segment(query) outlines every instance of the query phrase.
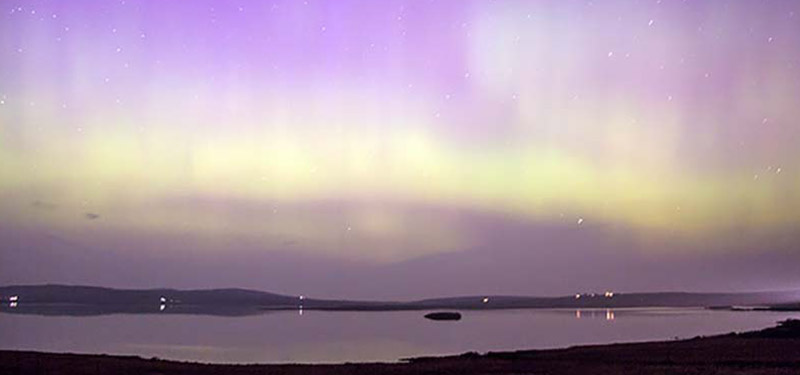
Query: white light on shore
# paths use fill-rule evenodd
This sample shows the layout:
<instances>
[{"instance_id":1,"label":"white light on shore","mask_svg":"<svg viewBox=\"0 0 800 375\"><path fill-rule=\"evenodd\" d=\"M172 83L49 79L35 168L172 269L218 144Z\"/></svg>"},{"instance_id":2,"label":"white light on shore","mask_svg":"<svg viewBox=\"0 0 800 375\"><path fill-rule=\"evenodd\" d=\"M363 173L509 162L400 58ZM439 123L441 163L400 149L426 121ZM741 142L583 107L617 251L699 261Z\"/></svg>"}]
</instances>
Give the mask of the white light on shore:
<instances>
[{"instance_id":1,"label":"white light on shore","mask_svg":"<svg viewBox=\"0 0 800 375\"><path fill-rule=\"evenodd\" d=\"M18 301L18 296L14 295L13 297L12 295L9 299L10 302L14 302Z\"/></svg>"},{"instance_id":2,"label":"white light on shore","mask_svg":"<svg viewBox=\"0 0 800 375\"><path fill-rule=\"evenodd\" d=\"M489 302L489 298L488 297L484 297L482 300L482 301L484 304Z\"/></svg>"},{"instance_id":3,"label":"white light on shore","mask_svg":"<svg viewBox=\"0 0 800 375\"><path fill-rule=\"evenodd\" d=\"M581 294L576 294L575 297L575 299L580 299L581 298Z\"/></svg>"}]
</instances>

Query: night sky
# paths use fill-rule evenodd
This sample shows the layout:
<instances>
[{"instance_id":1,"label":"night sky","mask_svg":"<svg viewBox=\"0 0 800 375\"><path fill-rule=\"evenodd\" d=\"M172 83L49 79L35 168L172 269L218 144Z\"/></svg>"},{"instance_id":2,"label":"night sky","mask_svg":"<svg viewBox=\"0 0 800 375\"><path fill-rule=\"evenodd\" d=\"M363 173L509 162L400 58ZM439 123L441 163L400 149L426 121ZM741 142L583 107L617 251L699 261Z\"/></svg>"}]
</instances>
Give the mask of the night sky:
<instances>
[{"instance_id":1,"label":"night sky","mask_svg":"<svg viewBox=\"0 0 800 375\"><path fill-rule=\"evenodd\" d=\"M0 1L0 283L75 283L125 287L241 287L325 297L403 298L486 293L549 295L612 289L626 291L667 290L722 291L800 288L800 1L300 1Z\"/></svg>"}]
</instances>

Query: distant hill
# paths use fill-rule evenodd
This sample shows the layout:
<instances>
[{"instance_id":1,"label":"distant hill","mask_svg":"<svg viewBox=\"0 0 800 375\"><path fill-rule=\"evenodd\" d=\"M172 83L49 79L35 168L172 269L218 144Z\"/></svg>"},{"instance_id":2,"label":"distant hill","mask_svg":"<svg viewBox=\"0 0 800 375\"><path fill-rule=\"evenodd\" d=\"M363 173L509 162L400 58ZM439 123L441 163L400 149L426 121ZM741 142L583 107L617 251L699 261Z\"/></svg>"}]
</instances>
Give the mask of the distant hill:
<instances>
[{"instance_id":1,"label":"distant hill","mask_svg":"<svg viewBox=\"0 0 800 375\"><path fill-rule=\"evenodd\" d=\"M0 311L6 312L69 315L79 315L111 313L183 313L233 315L242 315L289 309L325 310L379 311L384 310L477 309L546 308L571 308L686 307L769 306L797 303L800 298L800 292L714 293L683 293L679 292L645 293L586 294L558 297L499 296L469 296L429 299L414 301L356 301L303 298L247 289L218 289L196 290L160 289L116 289L90 286L48 285L25 285L0 287Z\"/></svg>"},{"instance_id":2,"label":"distant hill","mask_svg":"<svg viewBox=\"0 0 800 375\"><path fill-rule=\"evenodd\" d=\"M219 305L223 304L245 306L260 305L295 305L299 298L258 291L242 289L177 290L173 289L117 289L89 286L53 285L40 285L8 286L0 287L0 295L4 300L13 295L17 295L21 303L56 304L113 305L141 305L160 304L160 297L166 297L170 303L178 303L190 305Z\"/></svg>"}]
</instances>

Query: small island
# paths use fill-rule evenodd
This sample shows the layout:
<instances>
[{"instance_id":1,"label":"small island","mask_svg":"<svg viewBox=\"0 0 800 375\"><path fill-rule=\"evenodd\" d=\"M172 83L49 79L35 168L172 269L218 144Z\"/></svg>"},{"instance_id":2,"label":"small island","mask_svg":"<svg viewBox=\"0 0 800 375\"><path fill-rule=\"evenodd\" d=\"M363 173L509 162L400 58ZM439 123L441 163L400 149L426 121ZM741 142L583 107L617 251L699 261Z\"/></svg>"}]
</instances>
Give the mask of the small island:
<instances>
[{"instance_id":1,"label":"small island","mask_svg":"<svg viewBox=\"0 0 800 375\"><path fill-rule=\"evenodd\" d=\"M435 312L424 315L424 317L431 320L442 321L456 321L461 320L461 314L457 312Z\"/></svg>"}]
</instances>

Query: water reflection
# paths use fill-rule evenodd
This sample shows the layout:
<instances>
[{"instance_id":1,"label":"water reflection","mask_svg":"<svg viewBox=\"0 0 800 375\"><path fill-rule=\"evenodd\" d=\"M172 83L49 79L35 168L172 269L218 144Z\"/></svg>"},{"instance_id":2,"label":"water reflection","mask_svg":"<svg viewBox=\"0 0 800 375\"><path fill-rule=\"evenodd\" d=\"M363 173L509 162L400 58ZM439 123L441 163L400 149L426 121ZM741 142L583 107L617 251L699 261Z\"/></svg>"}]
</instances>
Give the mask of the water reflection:
<instances>
[{"instance_id":1,"label":"water reflection","mask_svg":"<svg viewBox=\"0 0 800 375\"><path fill-rule=\"evenodd\" d=\"M108 315L59 317L40 315L43 311L31 310L34 315L22 315L34 307L27 303L11 310L5 302L0 309L0 349L21 349L49 351L122 354L185 360L220 362L307 362L392 361L406 357L523 349L563 347L572 345L667 339L764 328L789 317L793 313L715 311L700 309L598 309L483 310L461 311L463 319L455 324L443 324L424 319L425 311L368 312L327 312L296 308L290 311L260 312L253 316L222 310L210 316L168 302L162 314L152 303L144 313L125 310Z\"/></svg>"},{"instance_id":2,"label":"water reflection","mask_svg":"<svg viewBox=\"0 0 800 375\"><path fill-rule=\"evenodd\" d=\"M583 317L592 318L605 318L605 320L611 321L617 319L614 310L610 309L606 309L603 315L603 311L599 310L589 310L585 312L580 309L575 310L575 319L582 319Z\"/></svg>"}]
</instances>

